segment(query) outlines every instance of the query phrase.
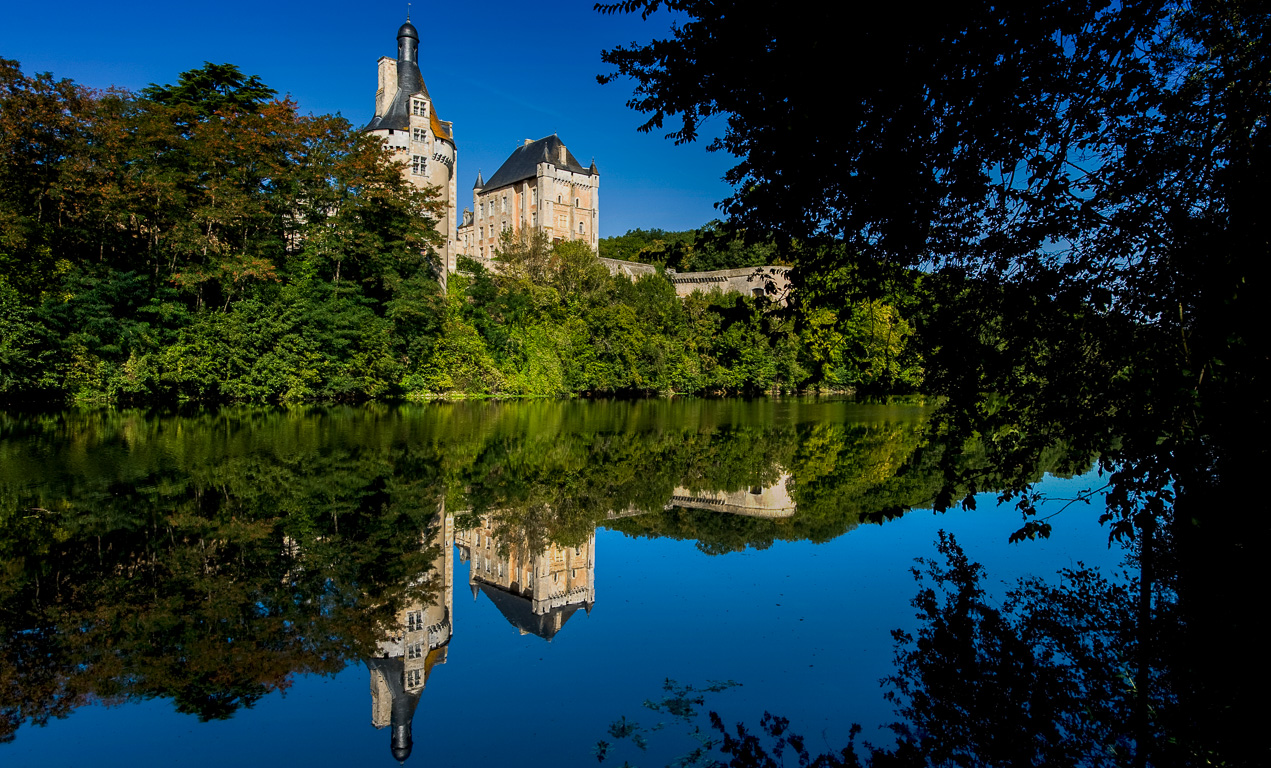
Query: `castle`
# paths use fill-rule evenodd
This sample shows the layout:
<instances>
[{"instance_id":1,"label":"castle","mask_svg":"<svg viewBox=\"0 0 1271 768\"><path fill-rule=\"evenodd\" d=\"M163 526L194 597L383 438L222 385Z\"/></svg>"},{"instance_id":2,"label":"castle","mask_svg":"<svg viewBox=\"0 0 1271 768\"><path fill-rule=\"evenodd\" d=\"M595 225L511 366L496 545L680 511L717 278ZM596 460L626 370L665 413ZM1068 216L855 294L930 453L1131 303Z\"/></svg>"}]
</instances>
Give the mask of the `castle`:
<instances>
[{"instance_id":1,"label":"castle","mask_svg":"<svg viewBox=\"0 0 1271 768\"><path fill-rule=\"evenodd\" d=\"M452 123L439 119L419 68L419 34L409 18L397 31L397 58L379 58L375 115L364 131L378 136L401 158L405 179L420 189L436 188L444 201L444 213L436 226L446 239L439 251L442 284L448 274L456 272L460 255L490 266L501 243L520 237L523 232L542 232L553 242L572 240L586 242L594 252L599 252L599 174L594 160L585 168L556 134L536 140L525 139L486 182L479 171L473 190L473 208L464 210L456 228L456 146ZM783 304L790 289L789 269L783 265L692 273L665 272L680 297L696 291L709 290L769 297ZM602 258L612 274L633 278L658 271L651 265Z\"/></svg>"},{"instance_id":2,"label":"castle","mask_svg":"<svg viewBox=\"0 0 1271 768\"><path fill-rule=\"evenodd\" d=\"M397 58L381 57L378 63L378 84L374 117L364 130L382 138L388 148L401 157L406 180L419 188L435 187L444 199L445 212L437 226L447 239L439 253L445 273L455 272L460 254L488 263L503 239L518 236L523 230L542 231L554 241L569 239L586 241L594 250L598 248L598 199L599 175L593 159L589 167L583 167L556 134L534 141L526 139L485 183L479 172L473 191L473 210L465 209L458 229L454 229L456 202L456 145L452 123L439 119L419 68L419 34L409 19L397 31Z\"/></svg>"},{"instance_id":3,"label":"castle","mask_svg":"<svg viewBox=\"0 0 1271 768\"><path fill-rule=\"evenodd\" d=\"M473 211L465 210L458 230L457 239L464 254L482 262L493 256L501 237L517 237L523 230L542 231L554 242L565 240L582 240L596 250L598 246L599 175L593 159L589 168L584 168L555 134L535 141L526 138L486 183L479 172L473 191Z\"/></svg>"}]
</instances>

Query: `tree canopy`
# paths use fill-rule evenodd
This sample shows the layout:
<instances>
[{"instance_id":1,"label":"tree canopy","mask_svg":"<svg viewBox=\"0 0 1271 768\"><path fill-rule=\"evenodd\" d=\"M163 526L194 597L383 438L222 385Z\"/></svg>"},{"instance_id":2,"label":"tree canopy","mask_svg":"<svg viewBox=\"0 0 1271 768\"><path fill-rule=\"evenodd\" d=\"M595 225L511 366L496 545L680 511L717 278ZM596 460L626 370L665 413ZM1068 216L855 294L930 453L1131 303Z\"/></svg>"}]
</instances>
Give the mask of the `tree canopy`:
<instances>
[{"instance_id":1,"label":"tree canopy","mask_svg":"<svg viewBox=\"0 0 1271 768\"><path fill-rule=\"evenodd\" d=\"M237 66L230 64L215 64L206 61L202 68L181 73L176 85L164 85L152 84L141 90L141 95L147 99L166 106L183 105L193 107L199 116L206 119L217 113L231 113L254 112L276 96L276 91L263 83L258 76L244 76Z\"/></svg>"},{"instance_id":2,"label":"tree canopy","mask_svg":"<svg viewBox=\"0 0 1271 768\"><path fill-rule=\"evenodd\" d=\"M1258 436L1267 429L1267 341L1259 308L1271 235L1259 205L1271 158L1271 8L1264 1L1040 0L1019 4L961 3L922 10L887 4L821 6L814 17L745 4L684 0L633 0L596 6L603 13L679 14L668 38L606 50L601 83L628 76L635 84L630 106L648 116L640 130L667 129L674 142L692 141L723 119L709 146L738 158L726 177L735 190L720 208L751 237L834 243L834 247L803 247L795 260L795 284L817 283L842 268L885 277L888 265L932 267L933 308L917 330L928 346L926 389L949 398L933 429L985 436L992 464L1007 472L1061 439L1102 456L1113 534L1140 540L1144 613L1149 611L1157 562L1176 569L1190 649L1179 652L1180 673L1201 695L1194 732L1207 744L1238 744L1253 727L1242 714L1258 706L1225 683L1253 672L1228 661L1262 656L1247 638L1258 635L1231 586L1260 577L1261 567L1248 547L1271 533L1265 515L1245 511L1268 451ZM1018 476L1012 495L1026 513L1034 510L1029 478ZM1045 520L1031 520L1020 535L1047 535ZM820 292L823 307L837 304L832 292ZM1265 662L1255 661L1258 679L1267 679Z\"/></svg>"}]
</instances>

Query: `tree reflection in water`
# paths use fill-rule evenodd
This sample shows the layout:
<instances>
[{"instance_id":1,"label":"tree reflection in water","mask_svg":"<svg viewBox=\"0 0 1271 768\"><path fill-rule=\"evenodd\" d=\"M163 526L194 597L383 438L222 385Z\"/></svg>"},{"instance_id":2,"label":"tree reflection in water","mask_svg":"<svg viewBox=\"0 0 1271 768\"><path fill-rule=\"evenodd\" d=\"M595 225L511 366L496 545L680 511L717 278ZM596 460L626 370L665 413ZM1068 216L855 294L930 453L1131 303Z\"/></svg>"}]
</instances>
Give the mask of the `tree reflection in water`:
<instances>
[{"instance_id":1,"label":"tree reflection in water","mask_svg":"<svg viewBox=\"0 0 1271 768\"><path fill-rule=\"evenodd\" d=\"M446 659L452 634L452 545L472 564L469 587L489 598L517 630L551 638L577 609L594 605L595 527L603 524L634 536L691 539L706 552L728 552L780 541L827 541L859 525L931 503L943 480L936 463L949 451L986 486L977 445L946 446L922 438L924 408L794 400L739 404L734 401L484 404L291 411L236 409L163 417L124 411L0 417L0 674L0 709L6 741L25 723L43 724L87 703L165 698L202 720L224 718L291 684L294 674L333 673L354 662L365 663L371 680L373 724L391 727L390 746L399 759L411 751L410 720L429 676ZM1086 461L1057 449L1037 470L1080 471Z\"/></svg>"},{"instance_id":2,"label":"tree reflection in water","mask_svg":"<svg viewBox=\"0 0 1271 768\"><path fill-rule=\"evenodd\" d=\"M943 560L920 559L912 571L920 589L912 602L920 622L916 633L893 630L895 671L883 680L897 719L889 726L896 739L891 745L858 744L859 725L853 728L851 741L838 751L816 753L786 718L767 712L756 726L725 723L701 693L687 699L692 705L679 713L678 726L701 745L674 761L674 765L766 768L795 763L812 768L954 766L1122 766L1136 761L1140 705L1147 699L1153 738L1162 742L1171 736L1179 714L1166 654L1145 658L1140 651L1136 577L1111 580L1084 565L1062 571L1056 584L1034 577L1019 580L1000 602L985 593L985 569L968 558L953 536L941 532L936 546ZM596 747L601 762L621 755L623 741L645 751L651 733L637 721L622 717ZM1166 634L1173 621L1173 594L1162 588L1155 597L1157 652L1171 650ZM1164 753L1162 763L1189 763L1189 755ZM667 691L694 690L668 681ZM1144 678L1150 682L1147 692L1136 687ZM1138 666L1147 661L1146 675Z\"/></svg>"}]
</instances>

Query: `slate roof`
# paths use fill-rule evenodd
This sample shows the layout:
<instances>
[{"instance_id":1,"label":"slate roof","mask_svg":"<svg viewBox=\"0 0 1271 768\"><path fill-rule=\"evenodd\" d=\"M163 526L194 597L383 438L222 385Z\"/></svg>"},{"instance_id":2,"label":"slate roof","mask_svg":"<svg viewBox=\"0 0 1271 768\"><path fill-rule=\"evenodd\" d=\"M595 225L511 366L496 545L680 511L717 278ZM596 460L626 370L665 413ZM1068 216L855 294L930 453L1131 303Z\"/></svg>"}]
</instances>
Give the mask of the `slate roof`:
<instances>
[{"instance_id":1,"label":"slate roof","mask_svg":"<svg viewBox=\"0 0 1271 768\"><path fill-rule=\"evenodd\" d=\"M399 130L410 130L411 98L419 94L431 101L417 61L398 57L397 62L397 91L385 114L374 117L364 130L369 131L390 129ZM430 127L437 137L453 141L452 130L436 116L436 109L431 109L430 114ZM402 49L401 39L408 38L415 40L413 47L417 49L419 37L413 25L408 21L398 30L399 54ZM407 56L418 56L408 48Z\"/></svg>"},{"instance_id":2,"label":"slate roof","mask_svg":"<svg viewBox=\"0 0 1271 768\"><path fill-rule=\"evenodd\" d=\"M367 667L382 674L389 690L391 701L391 722L394 737L389 744L394 758L401 762L410 756L412 749L412 741L410 733L413 717L419 702L422 689L411 692L406 691L404 685L404 660L400 657L377 658L366 659Z\"/></svg>"},{"instance_id":3,"label":"slate roof","mask_svg":"<svg viewBox=\"0 0 1271 768\"><path fill-rule=\"evenodd\" d=\"M559 168L586 175L593 172L583 166L566 148L566 161L563 165L559 161L559 148L564 145L557 135L552 135L518 147L488 181L483 187L488 190L496 189L537 175L537 164L546 161Z\"/></svg>"},{"instance_id":4,"label":"slate roof","mask_svg":"<svg viewBox=\"0 0 1271 768\"><path fill-rule=\"evenodd\" d=\"M560 625L561 629L580 606L575 604L553 609L543 615L535 615L529 599L504 591L493 585L483 583L480 588L510 623L518 629L535 635L550 641L558 632L554 616L561 614Z\"/></svg>"}]
</instances>

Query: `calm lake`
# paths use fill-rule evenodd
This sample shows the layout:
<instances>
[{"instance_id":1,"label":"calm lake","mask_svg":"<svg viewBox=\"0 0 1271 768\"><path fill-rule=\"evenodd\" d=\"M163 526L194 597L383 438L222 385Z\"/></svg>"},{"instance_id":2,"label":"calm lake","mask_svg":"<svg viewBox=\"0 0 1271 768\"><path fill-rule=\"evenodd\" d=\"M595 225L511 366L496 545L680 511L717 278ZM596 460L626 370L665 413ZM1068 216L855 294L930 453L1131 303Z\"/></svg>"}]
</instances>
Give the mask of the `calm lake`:
<instances>
[{"instance_id":1,"label":"calm lake","mask_svg":"<svg viewBox=\"0 0 1271 768\"><path fill-rule=\"evenodd\" d=\"M115 410L0 415L0 765L15 766L176 764L217 766L287 761L305 765L596 765L596 745L620 717L646 728L647 751L615 743L605 764L663 765L697 744L680 719L642 704L662 697L664 680L701 687L718 680L740 684L707 695L706 706L728 721L758 722L765 711L785 715L816 751L841 747L855 721L868 741L887 742L893 715L879 680L893 671L891 629L914 629L914 558L934 558L938 530L951 531L999 594L1023 574L1046 576L1081 562L1115 572L1124 554L1109 548L1098 505L1067 504L1079 490L1103 484L1092 476L1055 477L1065 457L1037 470L1055 528L1049 540L1008 544L1020 514L982 493L974 511L929 512L939 481L928 457L938 448L922 438L927 408L793 399L479 403L296 409L233 408L173 413ZM973 465L974 447L957 446Z\"/></svg>"}]
</instances>

